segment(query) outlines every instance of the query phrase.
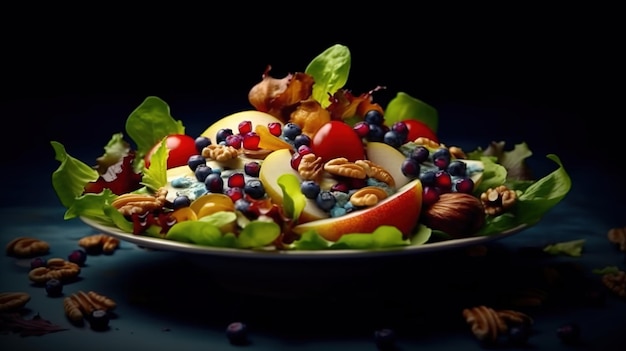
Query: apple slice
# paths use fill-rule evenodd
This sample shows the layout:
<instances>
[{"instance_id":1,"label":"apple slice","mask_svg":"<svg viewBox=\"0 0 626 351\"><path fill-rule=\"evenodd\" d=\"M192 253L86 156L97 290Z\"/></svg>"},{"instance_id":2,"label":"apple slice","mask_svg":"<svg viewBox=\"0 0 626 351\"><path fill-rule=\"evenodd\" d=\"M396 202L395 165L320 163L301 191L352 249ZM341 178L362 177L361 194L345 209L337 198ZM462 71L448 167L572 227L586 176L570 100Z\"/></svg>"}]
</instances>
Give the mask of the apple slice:
<instances>
[{"instance_id":1,"label":"apple slice","mask_svg":"<svg viewBox=\"0 0 626 351\"><path fill-rule=\"evenodd\" d=\"M418 222L422 206L422 186L420 180L416 179L406 184L395 193L374 206L349 213L343 216L318 220L296 225L292 230L298 234L302 234L308 231L313 230L326 239L332 241L336 241L343 235L349 233L370 233L377 229L380 225L389 225L394 226L400 230L405 236L411 235Z\"/></svg>"},{"instance_id":2,"label":"apple slice","mask_svg":"<svg viewBox=\"0 0 626 351\"><path fill-rule=\"evenodd\" d=\"M264 160L259 174L259 178L263 184L266 192L273 202L279 205L283 204L283 194L282 190L278 184L278 178L284 174L294 174L301 180L299 173L291 167L290 163L291 157L291 152L287 149L280 149L269 154ZM299 219L300 222L304 222L313 221L330 217L327 213L318 207L314 199L307 199L306 205Z\"/></svg>"},{"instance_id":3,"label":"apple slice","mask_svg":"<svg viewBox=\"0 0 626 351\"><path fill-rule=\"evenodd\" d=\"M411 181L412 179L405 176L402 172L402 165L406 157L401 151L383 142L368 142L366 146L367 159L380 166L392 175L394 180L396 189L400 188Z\"/></svg>"},{"instance_id":4,"label":"apple slice","mask_svg":"<svg viewBox=\"0 0 626 351\"><path fill-rule=\"evenodd\" d=\"M239 124L244 121L252 121L253 128L258 125L266 126L270 123L275 122L280 123L281 127L283 125L282 121L275 117L267 113L255 110L247 110L245 111L241 111L224 117L214 123L205 130L201 135L210 138L215 144L217 132L221 129L231 129L235 134L239 133L238 128Z\"/></svg>"}]
</instances>

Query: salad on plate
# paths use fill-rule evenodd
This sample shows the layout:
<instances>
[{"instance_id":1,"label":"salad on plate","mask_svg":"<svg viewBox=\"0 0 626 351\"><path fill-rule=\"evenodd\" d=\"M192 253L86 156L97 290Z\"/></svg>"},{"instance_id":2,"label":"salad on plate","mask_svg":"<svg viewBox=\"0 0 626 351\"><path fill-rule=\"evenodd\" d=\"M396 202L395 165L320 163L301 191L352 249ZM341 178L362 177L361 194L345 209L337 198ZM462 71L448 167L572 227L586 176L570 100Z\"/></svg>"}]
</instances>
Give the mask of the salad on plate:
<instances>
[{"instance_id":1,"label":"salad on plate","mask_svg":"<svg viewBox=\"0 0 626 351\"><path fill-rule=\"evenodd\" d=\"M546 155L555 165L555 170L539 179L530 179L525 160L533 154L524 142L507 151L504 142L493 142L486 147L469 151L441 142L437 133L439 118L437 109L401 91L384 107L375 101L376 92L386 87L379 87L359 95L346 88L351 62L349 47L338 44L328 48L312 60L304 71L277 78L271 76L269 66L259 82L249 90L250 110L235 112L214 122L200 135L187 135L183 122L171 116L169 105L157 96L148 96L127 118L124 132L115 133L104 147L105 153L91 164L75 159L59 141L50 141L60 166L52 173L52 185L62 205L66 208L64 219L82 218L133 235L210 247L270 251L353 249L360 250L389 250L473 237L488 237L534 225L569 193L571 181L557 154Z\"/></svg>"}]
</instances>

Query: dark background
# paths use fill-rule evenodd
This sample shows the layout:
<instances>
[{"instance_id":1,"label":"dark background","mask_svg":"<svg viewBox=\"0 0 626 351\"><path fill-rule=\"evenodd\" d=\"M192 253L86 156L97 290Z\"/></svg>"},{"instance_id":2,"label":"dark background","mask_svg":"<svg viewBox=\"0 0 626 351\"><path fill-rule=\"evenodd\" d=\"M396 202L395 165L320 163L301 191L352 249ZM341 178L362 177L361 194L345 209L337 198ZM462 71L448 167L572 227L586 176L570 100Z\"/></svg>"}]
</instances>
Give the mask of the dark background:
<instances>
[{"instance_id":1,"label":"dark background","mask_svg":"<svg viewBox=\"0 0 626 351\"><path fill-rule=\"evenodd\" d=\"M125 118L149 95L159 96L170 105L172 117L183 121L189 135L199 134L216 119L239 110L251 108L247 100L248 90L259 81L266 66L271 64L273 77L304 70L311 59L337 42L348 46L352 54L351 73L346 87L359 95L381 84L388 89L375 94L375 100L384 106L400 90L439 109L441 141L451 144L472 134L487 142L504 139L510 145L526 140L539 155L551 152L562 154L566 148L582 158L597 157L599 144L617 148L622 131L617 127L620 79L618 75L618 23L612 21L613 9L591 8L474 9L452 8L434 13L426 9L394 8L390 5L368 9L314 8L281 12L269 8L235 16L227 10L187 9L183 13L165 8L153 8L127 14L128 9L100 9L56 16L15 11L17 19L3 30L2 92L0 109L5 125L5 134L24 141L11 146L10 159L53 158L49 140L62 142L71 154L87 153L87 157L98 157L112 133L123 131Z\"/></svg>"}]
</instances>

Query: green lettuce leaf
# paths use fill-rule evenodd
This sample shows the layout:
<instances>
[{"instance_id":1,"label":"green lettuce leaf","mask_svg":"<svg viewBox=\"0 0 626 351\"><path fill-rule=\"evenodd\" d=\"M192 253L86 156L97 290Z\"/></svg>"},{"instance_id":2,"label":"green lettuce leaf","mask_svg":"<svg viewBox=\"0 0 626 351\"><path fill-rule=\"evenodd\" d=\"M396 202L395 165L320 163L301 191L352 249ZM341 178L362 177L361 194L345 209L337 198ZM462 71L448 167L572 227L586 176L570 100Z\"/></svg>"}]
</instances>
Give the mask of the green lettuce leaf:
<instances>
[{"instance_id":1,"label":"green lettuce leaf","mask_svg":"<svg viewBox=\"0 0 626 351\"><path fill-rule=\"evenodd\" d=\"M109 214L104 211L105 206L113 201L118 196L112 193L108 188L98 194L90 193L85 194L77 198L67 210L64 216L65 220L83 216L98 220L103 223L113 224Z\"/></svg>"},{"instance_id":2,"label":"green lettuce leaf","mask_svg":"<svg viewBox=\"0 0 626 351\"><path fill-rule=\"evenodd\" d=\"M161 187L168 185L167 174L167 161L169 153L166 146L166 138L163 138L160 145L150 159L150 167L144 169L141 184L154 191L157 191Z\"/></svg>"},{"instance_id":3,"label":"green lettuce leaf","mask_svg":"<svg viewBox=\"0 0 626 351\"><path fill-rule=\"evenodd\" d=\"M483 172L481 180L479 184L475 187L474 192L475 195L478 195L490 188L494 188L501 185L505 183L507 176L507 172L506 168L499 164L495 162L494 157L487 157L483 156L478 159L483 163Z\"/></svg>"},{"instance_id":4,"label":"green lettuce leaf","mask_svg":"<svg viewBox=\"0 0 626 351\"><path fill-rule=\"evenodd\" d=\"M312 60L305 69L305 73L312 76L315 82L313 86L312 97L321 104L324 108L330 105L329 94L333 94L344 86L347 82L351 65L351 56L348 47L340 44L335 44L324 51Z\"/></svg>"},{"instance_id":5,"label":"green lettuce leaf","mask_svg":"<svg viewBox=\"0 0 626 351\"><path fill-rule=\"evenodd\" d=\"M519 193L518 200L511 211L495 217L487 216L485 225L479 231L476 235L490 235L499 233L516 227L522 225L534 225L551 209L561 201L569 192L571 188L571 180L560 160L556 155L550 154L547 157L557 163L559 167L554 171L525 188L523 192L517 189L514 189Z\"/></svg>"},{"instance_id":6,"label":"green lettuce leaf","mask_svg":"<svg viewBox=\"0 0 626 351\"><path fill-rule=\"evenodd\" d=\"M259 220L251 222L243 228L238 237L237 244L237 248L260 248L269 245L275 241L281 235L281 229L279 225L272 221L257 221Z\"/></svg>"},{"instance_id":7,"label":"green lettuce leaf","mask_svg":"<svg viewBox=\"0 0 626 351\"><path fill-rule=\"evenodd\" d=\"M384 225L379 227L373 233L352 233L342 235L337 241L330 245L330 249L377 249L401 246L406 246L410 244L409 239L404 239L401 231L395 227Z\"/></svg>"},{"instance_id":8,"label":"green lettuce leaf","mask_svg":"<svg viewBox=\"0 0 626 351\"><path fill-rule=\"evenodd\" d=\"M563 242L547 245L543 250L545 252L553 255L557 255L564 254L570 256L577 257L581 256L585 241L584 239L575 240L571 241Z\"/></svg>"},{"instance_id":9,"label":"green lettuce leaf","mask_svg":"<svg viewBox=\"0 0 626 351\"><path fill-rule=\"evenodd\" d=\"M65 208L70 208L75 201L77 197L83 194L85 185L90 182L95 181L100 177L96 170L79 160L69 155L66 151L64 146L60 143L55 141L50 141L55 153L55 157L61 164L52 174L52 185L60 201Z\"/></svg>"},{"instance_id":10,"label":"green lettuce leaf","mask_svg":"<svg viewBox=\"0 0 626 351\"><path fill-rule=\"evenodd\" d=\"M311 230L301 234L300 238L294 241L292 248L300 250L321 250L328 249L332 243L322 237L315 231Z\"/></svg>"},{"instance_id":11,"label":"green lettuce leaf","mask_svg":"<svg viewBox=\"0 0 626 351\"><path fill-rule=\"evenodd\" d=\"M403 92L398 92L395 98L390 101L385 109L384 115L386 124L391 125L396 122L408 119L412 119L420 121L427 125L432 131L436 133L438 129L438 114L437 110L428 104Z\"/></svg>"},{"instance_id":12,"label":"green lettuce leaf","mask_svg":"<svg viewBox=\"0 0 626 351\"><path fill-rule=\"evenodd\" d=\"M301 192L299 179L293 174L286 173L281 175L276 181L282 190L283 196L283 208L285 215L294 220L295 221L299 218L306 205L306 198L302 192Z\"/></svg>"},{"instance_id":13,"label":"green lettuce leaf","mask_svg":"<svg viewBox=\"0 0 626 351\"><path fill-rule=\"evenodd\" d=\"M125 127L127 135L136 143L137 160L142 160L145 155L149 152L151 148L168 135L173 134L185 134L185 129L182 122L173 118L170 114L170 110L169 105L159 98L154 96L149 96L127 118Z\"/></svg>"}]
</instances>

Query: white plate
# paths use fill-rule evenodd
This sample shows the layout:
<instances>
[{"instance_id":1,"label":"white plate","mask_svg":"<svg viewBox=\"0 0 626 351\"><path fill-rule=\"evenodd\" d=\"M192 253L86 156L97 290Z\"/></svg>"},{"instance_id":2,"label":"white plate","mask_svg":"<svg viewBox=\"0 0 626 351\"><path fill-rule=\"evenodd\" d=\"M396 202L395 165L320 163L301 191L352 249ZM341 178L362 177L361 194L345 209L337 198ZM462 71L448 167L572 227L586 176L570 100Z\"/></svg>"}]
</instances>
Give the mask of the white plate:
<instances>
[{"instance_id":1,"label":"white plate","mask_svg":"<svg viewBox=\"0 0 626 351\"><path fill-rule=\"evenodd\" d=\"M406 246L376 250L328 249L330 250L256 250L212 247L174 241L126 233L117 228L105 225L81 216L81 220L91 227L124 241L136 244L142 247L151 249L189 253L221 257L260 258L311 259L330 258L362 258L386 256L413 255L422 253L452 249L487 243L487 242L499 239L515 234L528 227L527 225L521 225L501 233L488 236L481 236L450 240L414 246Z\"/></svg>"}]
</instances>

